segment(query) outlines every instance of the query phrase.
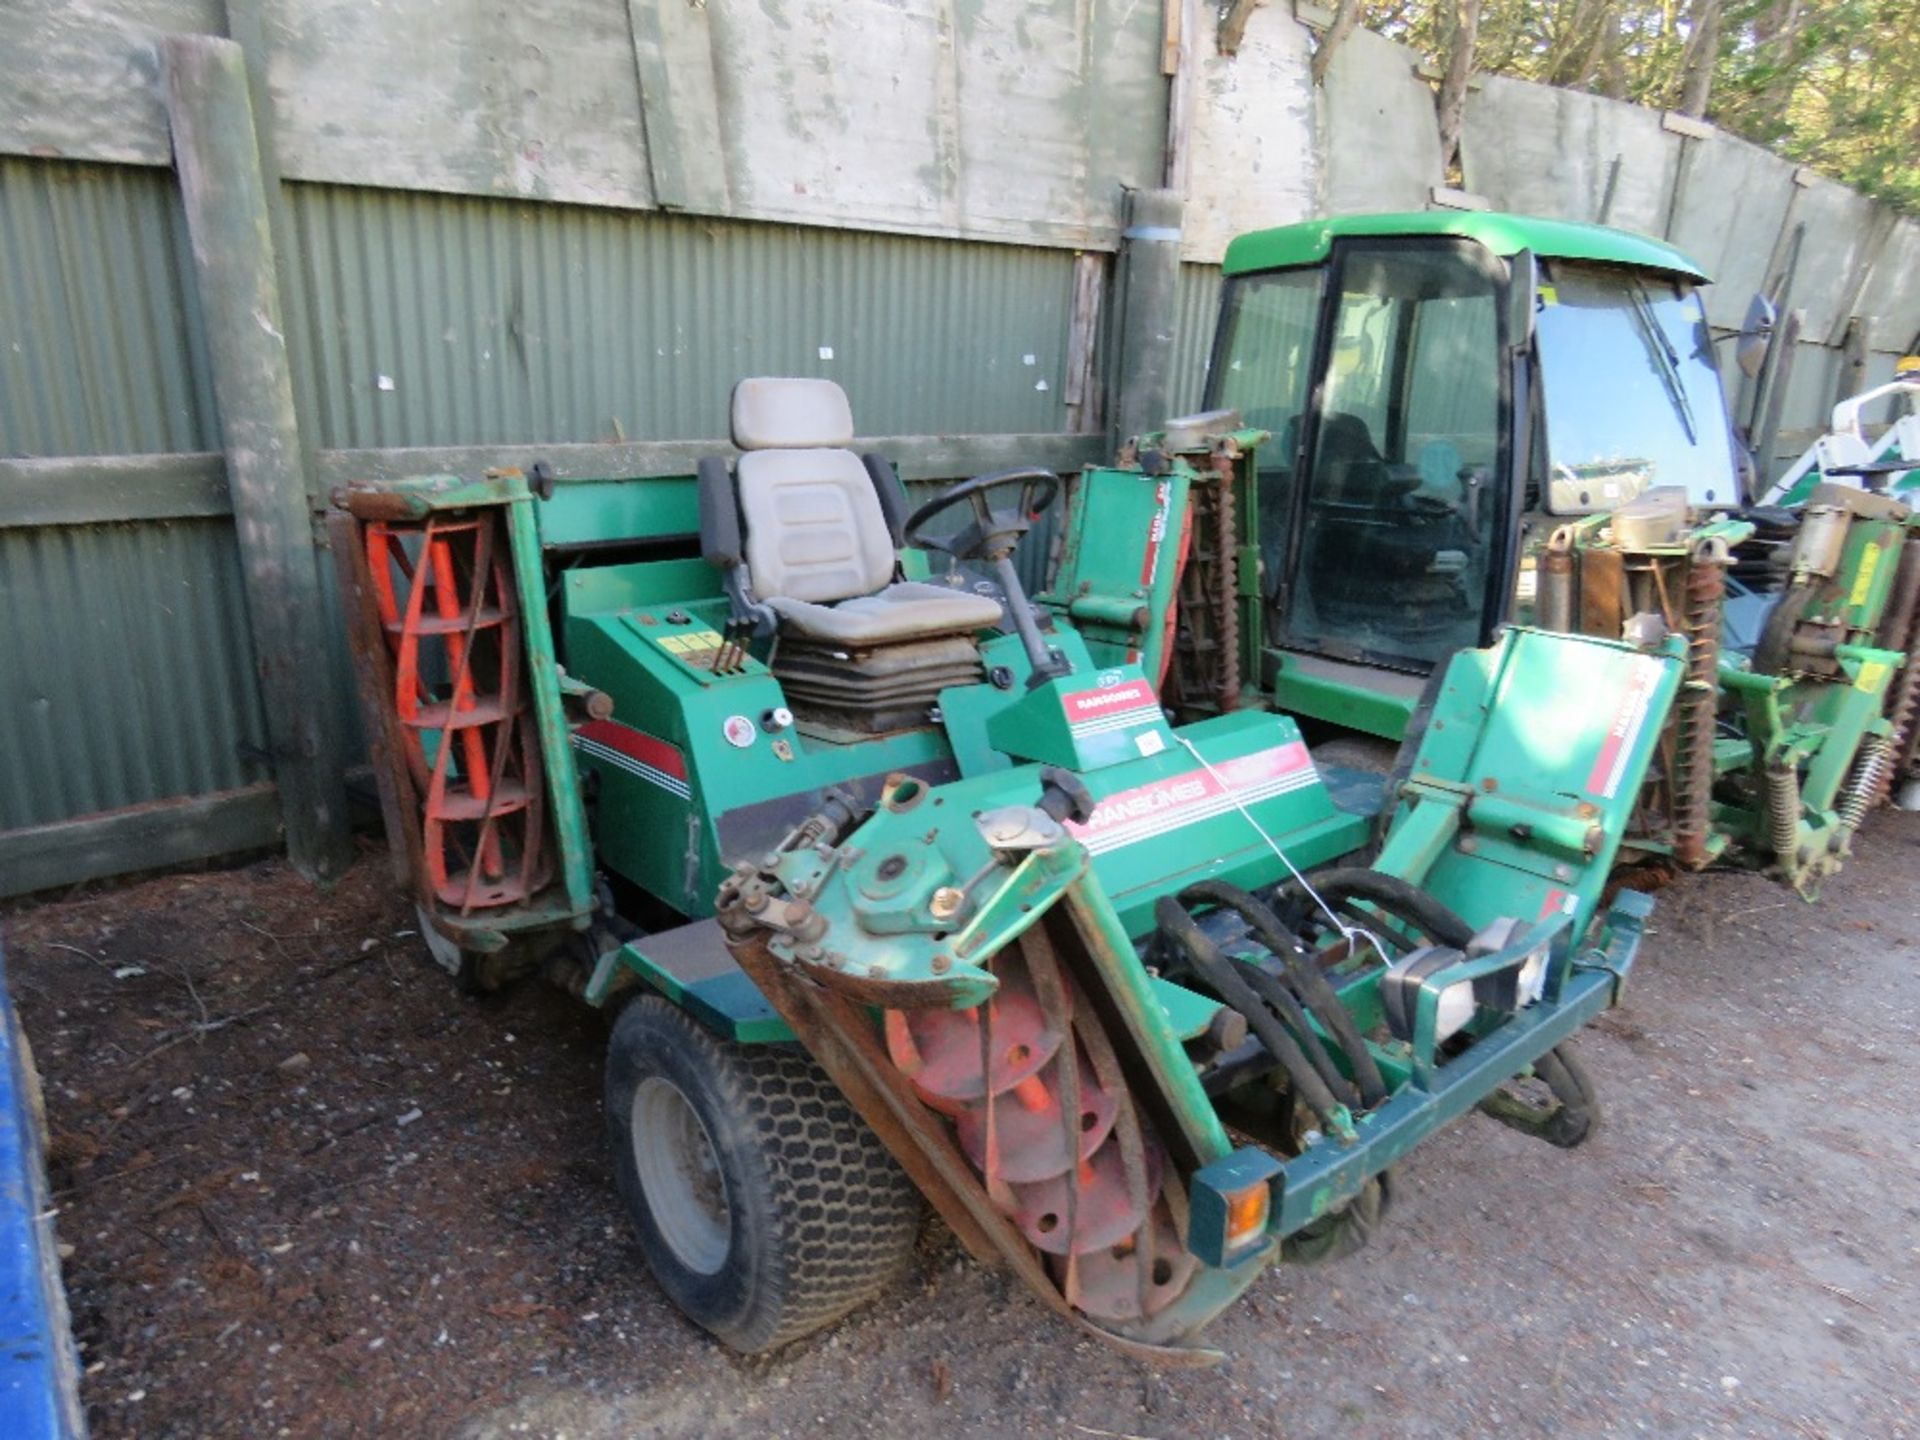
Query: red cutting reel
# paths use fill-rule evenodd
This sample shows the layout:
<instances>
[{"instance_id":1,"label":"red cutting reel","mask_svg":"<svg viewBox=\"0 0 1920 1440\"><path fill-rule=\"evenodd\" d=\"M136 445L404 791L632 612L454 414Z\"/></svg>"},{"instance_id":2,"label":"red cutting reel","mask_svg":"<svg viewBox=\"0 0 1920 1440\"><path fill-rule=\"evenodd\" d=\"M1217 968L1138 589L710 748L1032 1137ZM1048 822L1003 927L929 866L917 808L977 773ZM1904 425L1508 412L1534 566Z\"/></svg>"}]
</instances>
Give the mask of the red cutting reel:
<instances>
[{"instance_id":1,"label":"red cutting reel","mask_svg":"<svg viewBox=\"0 0 1920 1440\"><path fill-rule=\"evenodd\" d=\"M459 914L526 901L550 881L552 864L543 840L542 786L529 780L538 774L538 746L522 675L520 630L504 509L432 515L418 522L372 521L363 531L373 595L394 668L393 704L419 809L424 869L434 898Z\"/></svg>"}]
</instances>

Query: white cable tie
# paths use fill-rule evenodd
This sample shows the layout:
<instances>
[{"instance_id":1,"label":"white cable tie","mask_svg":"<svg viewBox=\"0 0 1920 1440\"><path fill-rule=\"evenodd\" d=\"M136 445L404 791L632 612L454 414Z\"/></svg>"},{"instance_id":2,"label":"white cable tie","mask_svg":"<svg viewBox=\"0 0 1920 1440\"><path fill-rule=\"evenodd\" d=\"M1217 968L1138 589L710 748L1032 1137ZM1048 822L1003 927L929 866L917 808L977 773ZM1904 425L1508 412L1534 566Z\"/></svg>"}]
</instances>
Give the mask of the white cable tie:
<instances>
[{"instance_id":1,"label":"white cable tie","mask_svg":"<svg viewBox=\"0 0 1920 1440\"><path fill-rule=\"evenodd\" d=\"M1240 799L1236 790L1201 753L1188 737L1175 731L1175 738L1198 762L1242 816L1281 861L1350 947L1350 953L1363 940L1388 964L1391 958L1379 938L1368 929L1345 921L1328 903L1277 842Z\"/></svg>"}]
</instances>

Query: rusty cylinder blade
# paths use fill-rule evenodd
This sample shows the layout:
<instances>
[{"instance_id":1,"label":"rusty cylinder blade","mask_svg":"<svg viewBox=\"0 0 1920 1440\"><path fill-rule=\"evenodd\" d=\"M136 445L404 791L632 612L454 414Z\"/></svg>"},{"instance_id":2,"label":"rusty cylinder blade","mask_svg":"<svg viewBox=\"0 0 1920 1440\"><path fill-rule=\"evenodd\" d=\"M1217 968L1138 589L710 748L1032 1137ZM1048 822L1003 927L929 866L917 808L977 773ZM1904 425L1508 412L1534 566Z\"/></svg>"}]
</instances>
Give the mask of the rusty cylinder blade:
<instances>
[{"instance_id":1,"label":"rusty cylinder blade","mask_svg":"<svg viewBox=\"0 0 1920 1440\"><path fill-rule=\"evenodd\" d=\"M1056 1057L1050 1073L1057 1085L1046 1084L1038 1073L1001 1096L991 1109L1001 1178L1014 1183L1031 1183L1063 1174L1074 1161L1090 1158L1111 1133L1118 1110L1118 1098L1099 1085L1086 1061L1076 1050L1074 1094L1068 1094L1064 1049ZM955 1118L959 1139L969 1158L984 1170L988 1152L986 1106L964 1108Z\"/></svg>"},{"instance_id":2,"label":"rusty cylinder blade","mask_svg":"<svg viewBox=\"0 0 1920 1440\"><path fill-rule=\"evenodd\" d=\"M1156 1207L1154 1225L1140 1234L1144 1244L1118 1246L1091 1252L1076 1259L1078 1294L1076 1302L1088 1314L1111 1320L1137 1320L1156 1313L1179 1297L1198 1265L1198 1260L1186 1251L1165 1204ZM1057 1257L1049 1262L1058 1274L1065 1264Z\"/></svg>"},{"instance_id":3,"label":"rusty cylinder blade","mask_svg":"<svg viewBox=\"0 0 1920 1440\"><path fill-rule=\"evenodd\" d=\"M1084 1254L1126 1241L1146 1224L1150 1207L1139 1198L1124 1146L1115 1139L1102 1146L1091 1159L1051 1179L1011 1187L1015 1200L1014 1219L1031 1244L1050 1254ZM1142 1154L1142 1178L1148 1181L1147 1193L1157 1192L1162 1161L1158 1147L1148 1143ZM1070 1203L1075 1210L1071 1232L1067 1223Z\"/></svg>"},{"instance_id":4,"label":"rusty cylinder blade","mask_svg":"<svg viewBox=\"0 0 1920 1440\"><path fill-rule=\"evenodd\" d=\"M1040 1071L1061 1047L1061 1031L1048 1024L1023 968L999 971L1000 985L991 1002L994 1045L990 1088L985 1078L989 1063L983 1059L982 1009L887 1011L885 1025L890 1056L928 1103L951 1114L958 1105L1010 1090Z\"/></svg>"}]
</instances>

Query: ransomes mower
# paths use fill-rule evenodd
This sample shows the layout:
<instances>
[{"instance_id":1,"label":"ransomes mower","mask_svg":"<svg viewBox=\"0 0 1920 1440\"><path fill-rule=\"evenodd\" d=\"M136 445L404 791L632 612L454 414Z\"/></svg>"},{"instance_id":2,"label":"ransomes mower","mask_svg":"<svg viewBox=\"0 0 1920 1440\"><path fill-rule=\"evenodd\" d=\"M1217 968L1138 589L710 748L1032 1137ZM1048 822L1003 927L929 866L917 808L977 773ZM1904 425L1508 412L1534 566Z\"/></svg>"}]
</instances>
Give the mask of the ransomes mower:
<instances>
[{"instance_id":1,"label":"ransomes mower","mask_svg":"<svg viewBox=\"0 0 1920 1440\"><path fill-rule=\"evenodd\" d=\"M1684 638L1464 630L1388 818L1334 798L1292 719L1258 703L1234 633L1236 557L1170 531L1167 517L1205 492L1215 512L1252 499L1265 433L1228 414L1183 422L1121 466L1080 477L1078 527L1094 489L1135 508L1105 532L1102 581L1084 539L1070 594L1030 599L1011 560L1018 541L1065 487L1046 470L1010 470L954 484L912 511L888 462L852 453L848 399L830 381L751 379L731 397L733 453L678 479L592 482L504 472L350 486L336 495L333 535L393 853L441 961L477 985L539 968L613 1014L604 1093L615 1178L658 1283L689 1316L741 1351L803 1336L869 1298L907 1261L926 1201L979 1260L1010 1269L1053 1309L1128 1352L1177 1362L1211 1359L1195 1334L1272 1262L1339 1255L1358 1246L1386 1209L1390 1170L1438 1128L1476 1109L1563 1148L1586 1138L1598 1107L1568 1039L1620 996L1651 902L1606 886L1687 662ZM1166 645L1181 586L1211 574L1225 596L1208 641L1188 624L1184 669ZM1171 723L1161 683L1178 677L1189 718ZM1466 567L1508 563L1486 546Z\"/></svg>"},{"instance_id":2,"label":"ransomes mower","mask_svg":"<svg viewBox=\"0 0 1920 1440\"><path fill-rule=\"evenodd\" d=\"M1639 882L1737 857L1811 895L1844 858L1860 821L1912 759L1920 721L1920 531L1894 437L1869 445L1855 404L1841 407L1817 477L1786 507L1757 505L1751 464L1732 429L1700 294L1704 272L1668 244L1603 227L1498 214L1438 212L1334 218L1241 236L1231 244L1205 402L1269 433L1245 474L1167 487L1157 472L1185 442L1178 430L1145 440L1078 485L1060 570L1044 600L1088 633L1166 665L1165 694L1182 720L1256 701L1338 730L1416 744L1449 658L1516 622L1609 638L1676 636L1686 645L1686 677L1628 829L1623 858L1639 866ZM1154 495L1173 497L1155 521L1177 563L1149 603L1110 541ZM1766 348L1758 335L1742 337L1744 364Z\"/></svg>"}]
</instances>

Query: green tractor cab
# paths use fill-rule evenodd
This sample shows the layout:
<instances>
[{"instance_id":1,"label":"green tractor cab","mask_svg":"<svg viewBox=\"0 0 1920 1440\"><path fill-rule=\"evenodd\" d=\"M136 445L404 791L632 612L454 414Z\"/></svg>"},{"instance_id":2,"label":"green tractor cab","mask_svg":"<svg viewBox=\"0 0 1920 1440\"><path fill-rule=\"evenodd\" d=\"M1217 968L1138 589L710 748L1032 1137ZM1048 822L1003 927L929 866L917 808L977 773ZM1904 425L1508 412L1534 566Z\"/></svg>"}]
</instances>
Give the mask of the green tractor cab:
<instances>
[{"instance_id":1,"label":"green tractor cab","mask_svg":"<svg viewBox=\"0 0 1920 1440\"><path fill-rule=\"evenodd\" d=\"M764 1350L829 1323L883 1286L908 1257L923 1200L979 1259L1013 1269L1053 1309L1123 1350L1176 1362L1210 1358L1196 1334L1271 1262L1344 1253L1380 1218L1390 1169L1437 1128L1476 1109L1559 1146L1583 1140L1598 1108L1567 1041L1621 993L1649 902L1605 887L1686 662L1683 644L1510 629L1452 658L1390 817L1336 804L1297 726L1241 684L1259 648L1257 568L1183 527L1195 504L1224 524L1254 510L1259 432L1202 421L1076 483L1076 558L1042 601L1028 597L1010 560L1019 538L1064 489L1052 474L1024 469L962 481L910 514L891 465L851 453L847 398L826 381L749 380L733 393L734 456L713 456L695 476L604 484L506 472L348 487L332 521L393 850L444 956L470 981L493 984L535 966L613 1012L605 1095L615 1175L653 1272L677 1305L737 1349ZM1097 496L1135 517L1092 543L1087 506ZM1164 623L1212 597L1210 632Z\"/></svg>"},{"instance_id":2,"label":"green tractor cab","mask_svg":"<svg viewBox=\"0 0 1920 1440\"><path fill-rule=\"evenodd\" d=\"M1488 644L1496 628L1524 613L1532 582L1529 539L1545 525L1618 507L1652 486L1682 484L1698 507L1737 503L1728 429L1698 287L1705 275L1671 246L1605 228L1487 213L1354 216L1243 236L1232 243L1206 401L1274 434L1257 459L1265 678L1279 707L1399 741L1428 674L1458 650Z\"/></svg>"},{"instance_id":3,"label":"green tractor cab","mask_svg":"<svg viewBox=\"0 0 1920 1440\"><path fill-rule=\"evenodd\" d=\"M1447 661L1516 623L1613 639L1664 632L1687 641L1688 677L1625 844L1626 859L1662 873L1740 858L1811 896L1846 856L1861 818L1913 764L1920 723L1920 541L1910 496L1867 488L1904 472L1860 436L1858 406L1837 413L1832 465L1860 482L1804 487L1798 509L1752 505L1757 486L1730 424L1700 291L1705 273L1670 245L1602 227L1489 213L1421 213L1322 220L1244 236L1232 243L1202 416L1172 423L1078 485L1062 572L1045 598L1109 644L1169 658L1166 697L1182 717L1255 702L1341 730L1412 744ZM1110 535L1141 508L1119 471L1137 471L1155 487L1166 456L1182 452L1194 421L1238 427L1233 478L1184 490L1158 524L1179 562L1157 584L1172 600L1121 615L1114 593L1130 584L1131 556L1105 563ZM1723 642L1731 599L1769 639L1743 655Z\"/></svg>"}]
</instances>

